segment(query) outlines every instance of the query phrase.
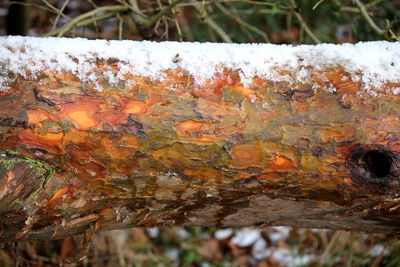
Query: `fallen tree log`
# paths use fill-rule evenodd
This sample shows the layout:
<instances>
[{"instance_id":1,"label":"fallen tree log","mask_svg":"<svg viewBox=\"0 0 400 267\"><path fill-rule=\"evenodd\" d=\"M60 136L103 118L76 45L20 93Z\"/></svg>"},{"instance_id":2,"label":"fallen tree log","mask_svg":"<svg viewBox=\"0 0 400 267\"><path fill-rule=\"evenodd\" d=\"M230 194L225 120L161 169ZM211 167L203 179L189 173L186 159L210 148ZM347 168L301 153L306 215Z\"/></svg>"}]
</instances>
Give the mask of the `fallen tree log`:
<instances>
[{"instance_id":1,"label":"fallen tree log","mask_svg":"<svg viewBox=\"0 0 400 267\"><path fill-rule=\"evenodd\" d=\"M88 229L102 230L140 226L173 225L215 225L219 226L280 225L393 233L400 232L400 157L400 65L399 44L385 42L338 45L298 46L160 43L121 41L92 41L81 39L4 37L0 41L0 186L1 240L20 239L55 239L83 232Z\"/></svg>"}]
</instances>

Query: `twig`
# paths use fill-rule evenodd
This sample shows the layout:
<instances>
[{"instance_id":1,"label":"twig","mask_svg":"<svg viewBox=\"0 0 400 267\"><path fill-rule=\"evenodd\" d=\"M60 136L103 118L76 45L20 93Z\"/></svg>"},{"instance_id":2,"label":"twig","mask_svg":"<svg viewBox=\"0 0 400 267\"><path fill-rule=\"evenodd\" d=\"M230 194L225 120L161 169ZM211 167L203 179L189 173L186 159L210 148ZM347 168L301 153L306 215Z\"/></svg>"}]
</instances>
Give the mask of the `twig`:
<instances>
[{"instance_id":1,"label":"twig","mask_svg":"<svg viewBox=\"0 0 400 267\"><path fill-rule=\"evenodd\" d=\"M78 27L82 27L95 23L99 21L105 20L113 17L117 15L116 14L115 12L108 12L101 15L95 16L79 22L80 23L77 23L75 27L78 28Z\"/></svg>"},{"instance_id":2,"label":"twig","mask_svg":"<svg viewBox=\"0 0 400 267\"><path fill-rule=\"evenodd\" d=\"M340 6L339 8L339 12L343 12L356 13L360 13L360 10L358 8L346 6Z\"/></svg>"},{"instance_id":3,"label":"twig","mask_svg":"<svg viewBox=\"0 0 400 267\"><path fill-rule=\"evenodd\" d=\"M238 0L218 0L218 3L223 3L242 2L246 2L248 3L253 2L252 4L256 3L258 5L262 5L276 7L281 9L261 9L257 11L258 13L265 14L286 14L287 12L288 7L272 3L254 1ZM208 0L210 1L190 2L179 3L176 7L200 6L201 6L214 4L214 0ZM242 10L239 12L246 14L253 14L255 10L249 9L251 10ZM161 9L159 8L154 8L150 10L153 11L158 11ZM149 10L143 10L143 14L149 12ZM121 2L123 0L116 0L117 2Z\"/></svg>"},{"instance_id":4,"label":"twig","mask_svg":"<svg viewBox=\"0 0 400 267\"><path fill-rule=\"evenodd\" d=\"M224 42L229 43L233 43L232 39L228 36L222 28L212 19L208 17L209 18L206 18L204 22L218 34Z\"/></svg>"},{"instance_id":5,"label":"twig","mask_svg":"<svg viewBox=\"0 0 400 267\"><path fill-rule=\"evenodd\" d=\"M320 0L311 8L314 10L325 0Z\"/></svg>"},{"instance_id":6,"label":"twig","mask_svg":"<svg viewBox=\"0 0 400 267\"><path fill-rule=\"evenodd\" d=\"M164 29L163 33L160 38L162 39L169 40L169 25L168 21L166 17L162 17L156 21L156 25L158 24L158 27L160 24L164 24ZM157 3L161 11L163 9L163 5L161 1L162 0L157 0ZM154 28L154 32L157 32L157 28Z\"/></svg>"},{"instance_id":7,"label":"twig","mask_svg":"<svg viewBox=\"0 0 400 267\"><path fill-rule=\"evenodd\" d=\"M266 14L277 15L275 14L281 15L285 15L289 13L288 11L279 9L260 9L256 11L258 12L256 13L261 14ZM242 10L239 9L239 11L241 14L252 15L256 12L252 9Z\"/></svg>"},{"instance_id":8,"label":"twig","mask_svg":"<svg viewBox=\"0 0 400 267\"><path fill-rule=\"evenodd\" d=\"M400 41L400 36L396 35L390 28L388 31L390 35L390 38L396 41Z\"/></svg>"},{"instance_id":9,"label":"twig","mask_svg":"<svg viewBox=\"0 0 400 267\"><path fill-rule=\"evenodd\" d=\"M179 21L177 17L177 13L175 8L174 7L171 11L171 12L174 17L174 22L178 33L179 39L182 43L183 39L183 36L181 28ZM168 3L171 4L171 0L168 0Z\"/></svg>"},{"instance_id":10,"label":"twig","mask_svg":"<svg viewBox=\"0 0 400 267\"><path fill-rule=\"evenodd\" d=\"M385 0L375 0L373 1L372 1L369 3L364 6L367 8L367 9L376 5Z\"/></svg>"},{"instance_id":11,"label":"twig","mask_svg":"<svg viewBox=\"0 0 400 267\"><path fill-rule=\"evenodd\" d=\"M57 16L54 22L52 29L53 30L55 29L58 23L60 17L70 0L65 0L60 10L59 9L60 13L61 14L57 14Z\"/></svg>"},{"instance_id":12,"label":"twig","mask_svg":"<svg viewBox=\"0 0 400 267\"><path fill-rule=\"evenodd\" d=\"M167 14L171 13L172 9L181 2L184 0L177 0L175 1L166 7L164 8L158 13L149 18L146 23L148 27L152 25L162 17Z\"/></svg>"},{"instance_id":13,"label":"twig","mask_svg":"<svg viewBox=\"0 0 400 267\"><path fill-rule=\"evenodd\" d=\"M41 0L42 2L52 10L55 11L53 12L64 17L66 17L60 10L55 7L50 3L46 0Z\"/></svg>"},{"instance_id":14,"label":"twig","mask_svg":"<svg viewBox=\"0 0 400 267\"><path fill-rule=\"evenodd\" d=\"M224 42L229 43L233 43L233 41L232 40L224 30L210 17L208 15L207 17L200 15L203 17L202 20L205 23L221 38ZM201 13L201 11L199 7L198 6L194 6L197 11Z\"/></svg>"},{"instance_id":15,"label":"twig","mask_svg":"<svg viewBox=\"0 0 400 267\"><path fill-rule=\"evenodd\" d=\"M232 2L243 2L251 4L262 5L270 6L275 7L276 7L279 5L275 3L266 2L262 1L248 0L232 0Z\"/></svg>"},{"instance_id":16,"label":"twig","mask_svg":"<svg viewBox=\"0 0 400 267\"><path fill-rule=\"evenodd\" d=\"M293 13L300 24L304 29L306 33L314 42L318 44L321 43L321 42L311 30L306 23L301 15L297 10L296 12L297 5L295 0L290 0L290 1L292 5L292 13Z\"/></svg>"},{"instance_id":17,"label":"twig","mask_svg":"<svg viewBox=\"0 0 400 267\"><path fill-rule=\"evenodd\" d=\"M142 17L146 17L145 16L140 9L138 5L137 0L128 0L130 5L130 7L134 12Z\"/></svg>"},{"instance_id":18,"label":"twig","mask_svg":"<svg viewBox=\"0 0 400 267\"><path fill-rule=\"evenodd\" d=\"M380 35L384 35L386 31L380 28L375 23L369 15L366 8L363 3L362 4L360 0L354 0L355 3L358 7L361 13L361 14L368 23L372 28L374 31Z\"/></svg>"},{"instance_id":19,"label":"twig","mask_svg":"<svg viewBox=\"0 0 400 267\"><path fill-rule=\"evenodd\" d=\"M329 242L324 251L320 257L320 261L321 263L325 263L325 261L328 255L335 244L337 239L340 237L341 233L341 231L335 231Z\"/></svg>"},{"instance_id":20,"label":"twig","mask_svg":"<svg viewBox=\"0 0 400 267\"><path fill-rule=\"evenodd\" d=\"M98 6L92 1L94 0L88 0L89 3L90 1L90 3L94 8L98 8Z\"/></svg>"},{"instance_id":21,"label":"twig","mask_svg":"<svg viewBox=\"0 0 400 267\"><path fill-rule=\"evenodd\" d=\"M134 24L135 24L138 31L142 38L146 40L150 39L150 31L148 27L145 22L147 18L146 17L140 9L138 5L137 0L128 0L131 8L132 12L130 12L130 17Z\"/></svg>"},{"instance_id":22,"label":"twig","mask_svg":"<svg viewBox=\"0 0 400 267\"><path fill-rule=\"evenodd\" d=\"M130 0L130 3L132 7L131 10L134 12L131 12L130 16L132 20L135 24L140 34L143 38L144 39L150 39L150 30L149 28L162 18L164 16L170 13L174 7L178 5L179 3L183 1L184 0L176 0L166 7L161 9L158 13L148 18L145 17L145 16L140 10L137 4L137 0Z\"/></svg>"},{"instance_id":23,"label":"twig","mask_svg":"<svg viewBox=\"0 0 400 267\"><path fill-rule=\"evenodd\" d=\"M218 3L218 2L214 0L214 2L218 9L222 12L229 17L233 19L239 24L251 31L259 35L263 38L265 42L270 42L270 40L267 35L267 34L262 31L256 27L255 27L244 21L239 17L233 14L227 9L222 5Z\"/></svg>"},{"instance_id":24,"label":"twig","mask_svg":"<svg viewBox=\"0 0 400 267\"><path fill-rule=\"evenodd\" d=\"M12 2L6 3L5 2L4 7L10 7L11 5L15 5L30 6L44 10L52 13L59 14L58 8L54 10L54 9L46 7L45 6L33 3L28 3L20 1L14 1ZM69 18L67 17L63 14L68 20Z\"/></svg>"},{"instance_id":25,"label":"twig","mask_svg":"<svg viewBox=\"0 0 400 267\"><path fill-rule=\"evenodd\" d=\"M129 10L129 7L122 5L117 5L113 6L105 6L98 8L95 9L81 15L71 20L68 24L63 27L54 30L44 35L45 36L55 36L55 35L59 37L63 36L66 32L73 28L77 26L77 24L91 17L96 18L92 16L94 16L98 13L105 12L111 12L115 15L116 12L121 12ZM98 21L98 19L94 20L92 21Z\"/></svg>"},{"instance_id":26,"label":"twig","mask_svg":"<svg viewBox=\"0 0 400 267\"><path fill-rule=\"evenodd\" d=\"M360 13L360 9L355 7L343 6L342 5L339 7L339 11L342 12L356 13ZM375 6L385 0L376 0L364 5L366 9L368 9Z\"/></svg>"},{"instance_id":27,"label":"twig","mask_svg":"<svg viewBox=\"0 0 400 267\"><path fill-rule=\"evenodd\" d=\"M118 12L116 15L118 19L119 23L118 24L118 36L119 40L122 40L123 30L123 19Z\"/></svg>"}]
</instances>

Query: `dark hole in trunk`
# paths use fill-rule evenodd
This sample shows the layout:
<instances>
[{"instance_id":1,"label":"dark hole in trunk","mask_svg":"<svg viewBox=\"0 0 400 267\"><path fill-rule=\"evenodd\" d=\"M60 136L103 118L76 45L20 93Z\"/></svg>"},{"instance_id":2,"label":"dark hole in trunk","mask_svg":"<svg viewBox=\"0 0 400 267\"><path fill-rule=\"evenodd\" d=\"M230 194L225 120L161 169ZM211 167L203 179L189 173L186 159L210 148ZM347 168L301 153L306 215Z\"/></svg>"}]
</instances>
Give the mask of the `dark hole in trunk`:
<instances>
[{"instance_id":1,"label":"dark hole in trunk","mask_svg":"<svg viewBox=\"0 0 400 267\"><path fill-rule=\"evenodd\" d=\"M392 158L384 152L376 150L370 150L365 153L361 160L365 169L374 176L379 178L383 178L389 174L391 170L392 162Z\"/></svg>"}]
</instances>

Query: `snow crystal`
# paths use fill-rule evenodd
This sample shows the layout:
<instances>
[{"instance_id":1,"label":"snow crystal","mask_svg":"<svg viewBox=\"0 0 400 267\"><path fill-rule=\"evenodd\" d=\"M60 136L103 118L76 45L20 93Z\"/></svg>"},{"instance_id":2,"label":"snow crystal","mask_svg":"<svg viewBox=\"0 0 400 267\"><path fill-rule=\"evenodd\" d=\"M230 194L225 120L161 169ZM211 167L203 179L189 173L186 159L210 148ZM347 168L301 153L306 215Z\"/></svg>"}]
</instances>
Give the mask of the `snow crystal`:
<instances>
[{"instance_id":1,"label":"snow crystal","mask_svg":"<svg viewBox=\"0 0 400 267\"><path fill-rule=\"evenodd\" d=\"M384 41L336 45L330 44L293 46L289 45L257 44L226 44L204 43L154 42L91 40L79 38L44 38L9 36L0 38L0 68L3 74L0 77L0 90L7 90L7 85L14 80L3 73L21 74L24 78L35 79L44 71L69 71L75 75L84 82L98 83L100 78L93 71L97 59L116 61L117 68L113 71L109 70L105 71L103 75L109 83L115 84L124 79L124 74L145 76L157 80L162 80L166 70L180 68L185 70L193 76L195 84L203 84L208 78L212 78L215 73L226 68L239 71L239 75L244 86L250 86L254 77L259 77L277 82L284 81L291 83L298 82L306 82L313 78L308 69L319 70L325 70L336 67L341 68L349 74L349 79L362 82L363 88L369 92L374 87L378 88L387 82L400 82L400 42L392 43ZM286 74L280 70L295 72L293 77ZM97 85L96 89L101 90L101 86Z\"/></svg>"},{"instance_id":2,"label":"snow crystal","mask_svg":"<svg viewBox=\"0 0 400 267\"><path fill-rule=\"evenodd\" d=\"M297 73L297 79L300 80L305 80L303 79L310 75L309 71L303 68Z\"/></svg>"}]
</instances>

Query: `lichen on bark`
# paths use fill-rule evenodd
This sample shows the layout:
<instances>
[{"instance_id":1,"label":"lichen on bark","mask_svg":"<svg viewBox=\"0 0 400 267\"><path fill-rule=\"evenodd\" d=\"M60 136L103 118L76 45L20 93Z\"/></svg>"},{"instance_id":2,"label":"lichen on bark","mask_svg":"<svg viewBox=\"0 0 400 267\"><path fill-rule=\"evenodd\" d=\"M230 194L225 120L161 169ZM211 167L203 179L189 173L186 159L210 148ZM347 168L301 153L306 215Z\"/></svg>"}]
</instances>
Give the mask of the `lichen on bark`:
<instances>
[{"instance_id":1,"label":"lichen on bark","mask_svg":"<svg viewBox=\"0 0 400 267\"><path fill-rule=\"evenodd\" d=\"M35 197L44 187L45 185L54 174L53 170L46 164L26 156L21 155L19 152L8 150L0 151L0 211L4 212L21 208L25 202L29 201Z\"/></svg>"}]
</instances>

